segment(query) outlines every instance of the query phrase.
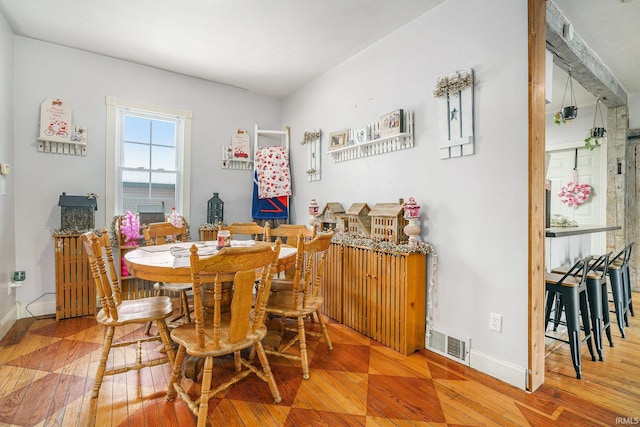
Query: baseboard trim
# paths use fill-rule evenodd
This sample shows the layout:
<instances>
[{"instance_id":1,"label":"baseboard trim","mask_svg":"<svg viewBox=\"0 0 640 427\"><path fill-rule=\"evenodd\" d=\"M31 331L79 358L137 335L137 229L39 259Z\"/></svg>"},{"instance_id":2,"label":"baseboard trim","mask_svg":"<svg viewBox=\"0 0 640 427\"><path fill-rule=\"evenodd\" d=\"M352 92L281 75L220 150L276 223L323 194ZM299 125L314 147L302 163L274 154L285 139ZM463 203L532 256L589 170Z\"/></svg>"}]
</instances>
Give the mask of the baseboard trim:
<instances>
[{"instance_id":1,"label":"baseboard trim","mask_svg":"<svg viewBox=\"0 0 640 427\"><path fill-rule=\"evenodd\" d=\"M0 320L0 339L3 339L4 337L18 319L17 312L18 314L17 304L14 304L10 311Z\"/></svg>"},{"instance_id":2,"label":"baseboard trim","mask_svg":"<svg viewBox=\"0 0 640 427\"><path fill-rule=\"evenodd\" d=\"M504 361L496 359L492 356L471 348L470 361L470 367L482 372L523 390L526 390L526 368Z\"/></svg>"},{"instance_id":3,"label":"baseboard trim","mask_svg":"<svg viewBox=\"0 0 640 427\"><path fill-rule=\"evenodd\" d=\"M19 303L19 302L15 304L18 306L19 317L20 319L41 316L51 316L56 314L56 303L53 299L52 301L37 302L29 304L29 311L26 310L26 307Z\"/></svg>"}]
</instances>

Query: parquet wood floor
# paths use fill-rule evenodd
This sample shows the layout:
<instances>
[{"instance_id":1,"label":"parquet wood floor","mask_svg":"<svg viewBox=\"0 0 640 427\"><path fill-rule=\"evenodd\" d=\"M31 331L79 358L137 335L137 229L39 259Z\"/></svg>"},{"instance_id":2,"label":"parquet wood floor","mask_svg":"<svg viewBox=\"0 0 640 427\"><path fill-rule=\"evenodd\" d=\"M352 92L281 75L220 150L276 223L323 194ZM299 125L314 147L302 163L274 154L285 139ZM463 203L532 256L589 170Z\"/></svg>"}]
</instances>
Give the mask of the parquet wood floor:
<instances>
[{"instance_id":1,"label":"parquet wood floor","mask_svg":"<svg viewBox=\"0 0 640 427\"><path fill-rule=\"evenodd\" d=\"M640 417L640 320L638 316L631 319L625 341L614 327L614 348L606 347L604 362L592 362L584 345L582 350L583 380L576 380L566 343L547 355L545 384L534 393L528 393L424 349L406 357L342 325L329 323L334 350L330 352L314 337L309 337L311 379L302 381L299 367L293 362L274 357L269 359L282 396L281 404L274 404L267 385L253 376L235 385L223 395L210 399L209 418L213 426L572 426L608 426L637 424ZM195 419L180 398L170 403L165 400L170 367L166 365L105 378L99 398L92 401L90 394L104 330L90 317L61 320L50 319L20 319L0 343L0 426L195 426ZM223 379L231 360L224 360L216 365L216 375ZM119 332L128 335L142 335L145 324ZM146 347L147 357L157 357L158 346L151 344ZM195 390L198 385L185 378L184 385ZM117 358L131 356L121 351Z\"/></svg>"}]
</instances>

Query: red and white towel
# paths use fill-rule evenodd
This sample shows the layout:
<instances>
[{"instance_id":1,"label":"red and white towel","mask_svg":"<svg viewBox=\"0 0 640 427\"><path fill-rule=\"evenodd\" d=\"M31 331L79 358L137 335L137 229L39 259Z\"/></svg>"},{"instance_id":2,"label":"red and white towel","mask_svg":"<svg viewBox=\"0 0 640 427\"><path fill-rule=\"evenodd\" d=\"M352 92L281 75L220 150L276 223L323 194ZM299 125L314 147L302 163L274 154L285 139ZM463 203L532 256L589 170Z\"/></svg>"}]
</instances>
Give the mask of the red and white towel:
<instances>
[{"instance_id":1,"label":"red and white towel","mask_svg":"<svg viewBox=\"0 0 640 427\"><path fill-rule=\"evenodd\" d=\"M258 185L258 196L260 199L291 195L291 181L290 177L288 153L284 146L274 146L272 147L260 147L256 150L255 159L255 167L257 175Z\"/></svg>"}]
</instances>

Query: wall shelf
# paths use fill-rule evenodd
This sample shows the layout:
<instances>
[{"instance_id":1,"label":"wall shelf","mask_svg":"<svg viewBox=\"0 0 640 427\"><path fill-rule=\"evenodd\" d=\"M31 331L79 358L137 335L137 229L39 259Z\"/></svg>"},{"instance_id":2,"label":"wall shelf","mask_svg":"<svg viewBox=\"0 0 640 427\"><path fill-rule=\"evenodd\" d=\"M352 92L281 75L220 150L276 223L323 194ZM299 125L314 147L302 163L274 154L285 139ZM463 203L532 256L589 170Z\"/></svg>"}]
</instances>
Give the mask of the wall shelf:
<instances>
[{"instance_id":1,"label":"wall shelf","mask_svg":"<svg viewBox=\"0 0 640 427\"><path fill-rule=\"evenodd\" d=\"M232 145L226 145L222 147L221 156L222 154L221 166L223 169L242 170L253 170L253 161L249 158L233 158L233 154Z\"/></svg>"},{"instance_id":2,"label":"wall shelf","mask_svg":"<svg viewBox=\"0 0 640 427\"><path fill-rule=\"evenodd\" d=\"M340 162L393 152L414 147L414 137L413 133L414 129L413 116L412 111L405 111L404 116L405 132L403 132L373 139L364 142L356 143L350 141L346 144L351 144L331 150L327 153L331 156L333 163Z\"/></svg>"}]
</instances>

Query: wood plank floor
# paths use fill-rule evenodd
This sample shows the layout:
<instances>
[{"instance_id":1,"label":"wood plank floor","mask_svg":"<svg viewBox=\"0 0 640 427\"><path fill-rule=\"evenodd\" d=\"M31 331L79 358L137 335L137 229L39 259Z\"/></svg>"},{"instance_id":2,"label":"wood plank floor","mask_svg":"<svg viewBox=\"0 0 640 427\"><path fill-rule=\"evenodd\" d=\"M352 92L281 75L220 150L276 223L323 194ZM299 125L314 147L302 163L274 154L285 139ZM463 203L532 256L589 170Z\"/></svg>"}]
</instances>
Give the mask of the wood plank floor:
<instances>
[{"instance_id":1,"label":"wood plank floor","mask_svg":"<svg viewBox=\"0 0 640 427\"><path fill-rule=\"evenodd\" d=\"M614 346L604 348L605 361L592 362L584 345L582 350L583 380L576 380L566 343L553 349L546 358L546 383L534 393L527 393L424 349L406 357L339 324L329 323L334 350L330 352L312 336L309 340L311 379L303 381L296 363L273 357L270 361L283 401L274 405L267 385L253 376L235 385L223 395L212 398L208 407L211 425L264 426L533 426L613 426L623 424L637 424L640 417L640 316L632 317L625 341L614 326ZM166 385L171 369L166 365L105 378L99 398L92 401L90 394L104 330L90 316L56 322L53 318L20 320L0 343L0 426L193 426L196 420L181 400L166 402ZM121 331L120 336L143 334L144 325ZM229 360L217 365L216 374L223 380ZM158 346L148 345L146 357L157 357ZM184 386L196 389L197 385L185 379ZM120 351L117 360L129 356Z\"/></svg>"}]
</instances>

